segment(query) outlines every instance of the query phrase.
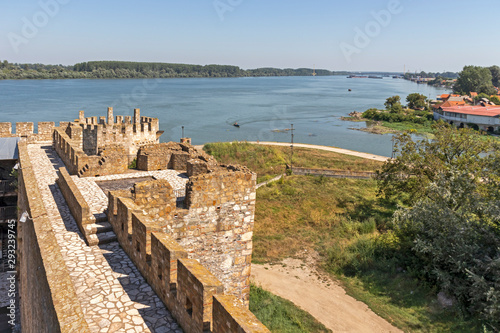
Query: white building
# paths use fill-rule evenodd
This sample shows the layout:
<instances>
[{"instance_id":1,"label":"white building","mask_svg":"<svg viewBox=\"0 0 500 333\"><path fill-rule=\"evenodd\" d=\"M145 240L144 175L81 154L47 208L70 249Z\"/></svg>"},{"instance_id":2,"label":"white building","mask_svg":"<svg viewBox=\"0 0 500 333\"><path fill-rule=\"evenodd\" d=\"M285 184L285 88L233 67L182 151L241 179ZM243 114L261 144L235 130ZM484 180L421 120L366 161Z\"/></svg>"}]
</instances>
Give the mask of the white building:
<instances>
[{"instance_id":1,"label":"white building","mask_svg":"<svg viewBox=\"0 0 500 333\"><path fill-rule=\"evenodd\" d=\"M500 106L492 105L480 106L482 105L476 106L467 105L463 106L442 107L434 110L434 120L442 119L448 123L452 124L458 127L468 127L472 124L477 125L482 130L492 132L500 129Z\"/></svg>"}]
</instances>

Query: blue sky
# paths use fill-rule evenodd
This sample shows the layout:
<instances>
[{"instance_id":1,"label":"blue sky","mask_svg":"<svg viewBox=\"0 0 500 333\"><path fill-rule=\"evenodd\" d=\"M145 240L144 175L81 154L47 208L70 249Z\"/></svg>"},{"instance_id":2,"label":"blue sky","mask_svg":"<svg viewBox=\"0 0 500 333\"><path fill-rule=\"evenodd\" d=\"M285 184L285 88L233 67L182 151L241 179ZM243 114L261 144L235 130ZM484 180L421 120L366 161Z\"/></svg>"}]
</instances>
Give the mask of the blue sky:
<instances>
[{"instance_id":1,"label":"blue sky","mask_svg":"<svg viewBox=\"0 0 500 333\"><path fill-rule=\"evenodd\" d=\"M134 1L58 0L22 1L0 0L0 59L23 63L70 64L92 60L118 60L237 65L243 68L270 67L313 67L334 70L360 70L402 71L405 67L411 71L460 71L464 65L500 65L500 45L497 40L499 5L497 0L462 1L458 0L354 0L346 1L324 0L154 0ZM378 22L373 13L380 13Z\"/></svg>"}]
</instances>

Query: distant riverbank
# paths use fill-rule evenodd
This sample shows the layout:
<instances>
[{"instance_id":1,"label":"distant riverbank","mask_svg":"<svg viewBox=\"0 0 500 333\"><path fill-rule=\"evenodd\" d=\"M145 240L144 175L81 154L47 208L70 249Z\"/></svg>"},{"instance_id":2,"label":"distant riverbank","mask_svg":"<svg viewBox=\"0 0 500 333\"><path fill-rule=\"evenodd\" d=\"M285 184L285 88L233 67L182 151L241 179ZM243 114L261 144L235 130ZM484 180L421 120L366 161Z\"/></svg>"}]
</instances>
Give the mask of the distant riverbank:
<instances>
[{"instance_id":1,"label":"distant riverbank","mask_svg":"<svg viewBox=\"0 0 500 333\"><path fill-rule=\"evenodd\" d=\"M256 77L279 76L321 76L346 75L346 72L334 72L322 69L301 68L297 69L261 68L244 70L237 66L221 65L199 65L164 63L128 62L120 61L91 61L68 66L58 65L30 64L13 64L3 60L0 64L0 79L124 79L179 78L211 78L234 77Z\"/></svg>"}]
</instances>

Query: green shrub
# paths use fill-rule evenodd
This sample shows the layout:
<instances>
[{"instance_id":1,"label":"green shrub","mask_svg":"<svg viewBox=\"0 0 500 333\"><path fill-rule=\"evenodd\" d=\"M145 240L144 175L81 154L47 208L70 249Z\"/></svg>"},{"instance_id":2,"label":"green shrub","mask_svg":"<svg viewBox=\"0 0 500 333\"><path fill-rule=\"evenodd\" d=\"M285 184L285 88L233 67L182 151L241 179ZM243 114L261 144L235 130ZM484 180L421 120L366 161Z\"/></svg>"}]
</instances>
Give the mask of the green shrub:
<instances>
[{"instance_id":1,"label":"green shrub","mask_svg":"<svg viewBox=\"0 0 500 333\"><path fill-rule=\"evenodd\" d=\"M137 167L137 159L135 159L129 164L128 168L131 169L136 169Z\"/></svg>"},{"instance_id":2,"label":"green shrub","mask_svg":"<svg viewBox=\"0 0 500 333\"><path fill-rule=\"evenodd\" d=\"M250 299L249 310L272 332L288 332L292 333L323 332L328 332L330 331L308 313L298 308L291 302L273 294L251 283L250 290Z\"/></svg>"}]
</instances>

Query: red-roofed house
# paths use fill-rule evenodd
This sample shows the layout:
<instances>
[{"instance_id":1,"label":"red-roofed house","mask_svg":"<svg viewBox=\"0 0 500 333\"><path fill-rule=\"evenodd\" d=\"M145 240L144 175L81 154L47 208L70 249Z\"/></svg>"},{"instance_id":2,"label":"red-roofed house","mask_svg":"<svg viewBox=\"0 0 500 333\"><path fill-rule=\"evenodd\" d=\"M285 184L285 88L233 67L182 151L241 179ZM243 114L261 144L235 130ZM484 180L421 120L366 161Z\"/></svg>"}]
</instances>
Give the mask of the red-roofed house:
<instances>
[{"instance_id":1,"label":"red-roofed house","mask_svg":"<svg viewBox=\"0 0 500 333\"><path fill-rule=\"evenodd\" d=\"M432 108L436 109L448 107L459 106L467 105L465 101L464 100L458 101L457 101L448 100L443 103L439 104L437 104Z\"/></svg>"},{"instance_id":2,"label":"red-roofed house","mask_svg":"<svg viewBox=\"0 0 500 333\"><path fill-rule=\"evenodd\" d=\"M459 106L441 107L434 110L434 120L442 119L451 124L461 127L466 127L470 124L475 124L482 130L492 132L500 129L500 106L492 105L488 105L484 106L480 105L477 106L465 105Z\"/></svg>"}]
</instances>

